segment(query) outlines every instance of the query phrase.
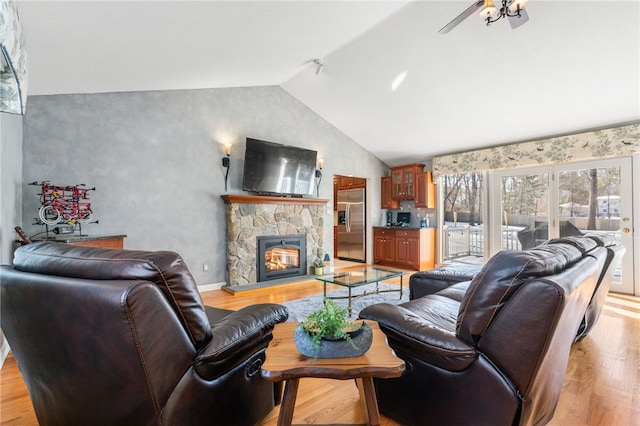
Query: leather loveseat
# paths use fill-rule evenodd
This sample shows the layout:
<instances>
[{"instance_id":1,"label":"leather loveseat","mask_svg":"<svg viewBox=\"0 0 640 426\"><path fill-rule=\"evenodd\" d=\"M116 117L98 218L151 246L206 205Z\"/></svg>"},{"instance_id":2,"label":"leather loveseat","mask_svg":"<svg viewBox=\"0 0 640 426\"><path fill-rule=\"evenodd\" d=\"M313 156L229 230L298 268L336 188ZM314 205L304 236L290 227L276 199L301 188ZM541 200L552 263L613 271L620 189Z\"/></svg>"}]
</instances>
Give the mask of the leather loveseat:
<instances>
[{"instance_id":1,"label":"leather loveseat","mask_svg":"<svg viewBox=\"0 0 640 426\"><path fill-rule=\"evenodd\" d=\"M116 250L75 246L50 242L38 242L21 247L15 251L13 267L3 265L0 271L2 328L21 371L40 424L169 425L196 425L205 424L250 425L259 423L278 401L280 393L274 391L274 385L261 377L260 367L275 324L285 321L288 315L285 307L275 304L260 304L233 311L205 307L189 270L177 253Z\"/></svg>"},{"instance_id":2,"label":"leather loveseat","mask_svg":"<svg viewBox=\"0 0 640 426\"><path fill-rule=\"evenodd\" d=\"M399 379L375 380L378 401L381 412L405 425L441 424L452 425L543 425L552 418L561 390L571 347L606 268L611 266L609 249L586 237L566 237L526 251L503 251L493 256L472 280L458 283L438 292L399 305L377 304L364 309L359 316L378 321L392 348L407 363L407 373Z\"/></svg>"}]
</instances>

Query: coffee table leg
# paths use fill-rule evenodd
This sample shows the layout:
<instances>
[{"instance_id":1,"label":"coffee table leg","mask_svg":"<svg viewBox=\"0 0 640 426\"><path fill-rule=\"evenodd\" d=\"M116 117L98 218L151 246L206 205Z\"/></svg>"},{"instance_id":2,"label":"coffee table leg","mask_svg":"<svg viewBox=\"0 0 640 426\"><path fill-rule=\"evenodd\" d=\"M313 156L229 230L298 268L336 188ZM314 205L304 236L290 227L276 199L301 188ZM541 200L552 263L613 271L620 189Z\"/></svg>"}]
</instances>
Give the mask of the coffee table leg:
<instances>
[{"instance_id":1,"label":"coffee table leg","mask_svg":"<svg viewBox=\"0 0 640 426\"><path fill-rule=\"evenodd\" d=\"M278 426L290 426L292 423L293 414L295 406L296 397L299 383L299 378L291 379L286 381L283 400L280 409L278 420Z\"/></svg>"},{"instance_id":2,"label":"coffee table leg","mask_svg":"<svg viewBox=\"0 0 640 426\"><path fill-rule=\"evenodd\" d=\"M377 403L375 390L372 377L365 377L363 378L357 378L356 380L359 391L361 406L365 424L374 426L380 424L380 417Z\"/></svg>"}]
</instances>

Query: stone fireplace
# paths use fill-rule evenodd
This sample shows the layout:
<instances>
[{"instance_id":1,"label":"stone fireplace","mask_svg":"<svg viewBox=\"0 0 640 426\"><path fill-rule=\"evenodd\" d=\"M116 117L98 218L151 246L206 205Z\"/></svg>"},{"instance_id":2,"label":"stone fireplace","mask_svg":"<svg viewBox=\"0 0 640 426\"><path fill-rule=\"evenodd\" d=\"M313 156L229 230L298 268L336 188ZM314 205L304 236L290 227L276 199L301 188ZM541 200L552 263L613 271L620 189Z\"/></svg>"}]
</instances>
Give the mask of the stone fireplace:
<instances>
[{"instance_id":1,"label":"stone fireplace","mask_svg":"<svg viewBox=\"0 0 640 426\"><path fill-rule=\"evenodd\" d=\"M328 200L322 199L288 198L244 195L223 195L226 206L227 236L227 265L229 286L251 284L264 281L258 267L259 262L265 264L262 260L258 261L259 238L268 237L277 243L275 247L283 240L287 243L287 236L302 236L304 240L302 249L299 255L299 268L303 268L302 275L309 274L308 267L316 257L323 257L325 250L323 246L324 220ZM277 254L284 257L287 262L291 262L291 251L281 250ZM282 277L275 273L268 280ZM281 247L291 247L288 243Z\"/></svg>"}]
</instances>

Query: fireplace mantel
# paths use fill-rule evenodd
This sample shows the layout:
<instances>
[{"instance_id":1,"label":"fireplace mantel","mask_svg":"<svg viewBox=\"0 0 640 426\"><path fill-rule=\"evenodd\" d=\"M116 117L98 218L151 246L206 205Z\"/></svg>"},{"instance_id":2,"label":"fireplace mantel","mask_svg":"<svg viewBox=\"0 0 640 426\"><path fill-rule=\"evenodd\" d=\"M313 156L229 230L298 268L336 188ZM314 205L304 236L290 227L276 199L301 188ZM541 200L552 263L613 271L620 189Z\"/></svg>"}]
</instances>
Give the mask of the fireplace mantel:
<instances>
[{"instance_id":1,"label":"fireplace mantel","mask_svg":"<svg viewBox=\"0 0 640 426\"><path fill-rule=\"evenodd\" d=\"M266 196L262 196L238 194L227 194L222 196L222 198L226 204L236 203L243 204L287 204L310 205L326 205L329 201L328 199L310 198L296 198L288 197Z\"/></svg>"}]
</instances>

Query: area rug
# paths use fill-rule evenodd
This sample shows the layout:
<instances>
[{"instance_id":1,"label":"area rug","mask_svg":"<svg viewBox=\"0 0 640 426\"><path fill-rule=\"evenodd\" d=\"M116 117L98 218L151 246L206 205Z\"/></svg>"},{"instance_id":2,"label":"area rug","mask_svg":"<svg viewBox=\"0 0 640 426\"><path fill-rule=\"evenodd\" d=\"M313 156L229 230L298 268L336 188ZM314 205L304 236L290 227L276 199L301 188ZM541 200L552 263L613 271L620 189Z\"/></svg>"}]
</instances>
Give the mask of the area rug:
<instances>
[{"instance_id":1,"label":"area rug","mask_svg":"<svg viewBox=\"0 0 640 426\"><path fill-rule=\"evenodd\" d=\"M402 298L400 298L399 292L392 292L368 295L357 298L352 298L352 314L351 319L357 318L360 311L366 307L378 303L400 304L409 301L409 289L404 285ZM304 320L313 311L322 307L323 301L323 293L313 295L287 302L279 302L280 305L286 306L289 312L288 322L299 322ZM328 296L346 296L349 290L345 289L332 290L327 293ZM352 294L359 294L365 291L372 291L375 286L371 285L353 289ZM398 285L379 283L379 290L398 289ZM348 299L338 299L333 301L341 307L347 308L348 304Z\"/></svg>"}]
</instances>

